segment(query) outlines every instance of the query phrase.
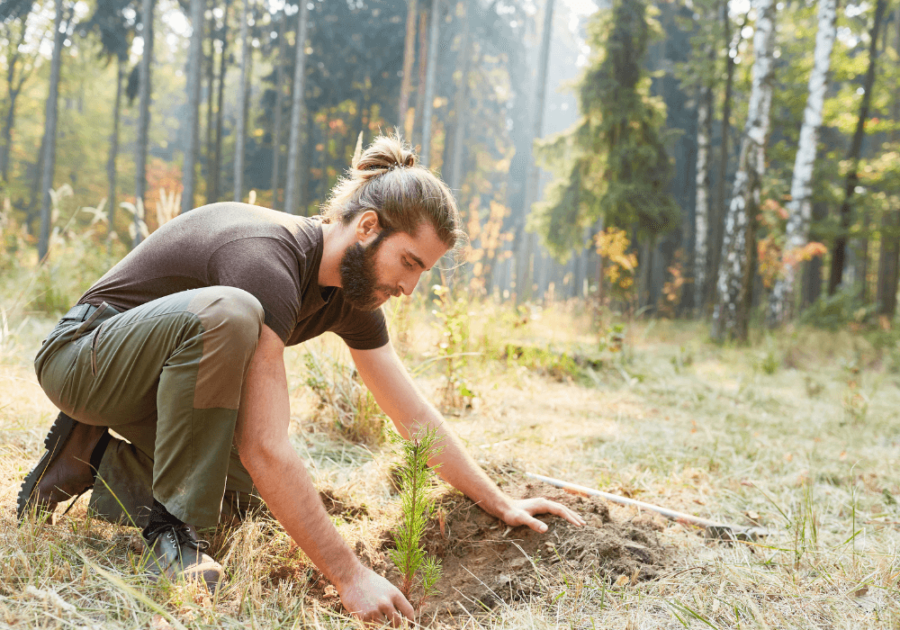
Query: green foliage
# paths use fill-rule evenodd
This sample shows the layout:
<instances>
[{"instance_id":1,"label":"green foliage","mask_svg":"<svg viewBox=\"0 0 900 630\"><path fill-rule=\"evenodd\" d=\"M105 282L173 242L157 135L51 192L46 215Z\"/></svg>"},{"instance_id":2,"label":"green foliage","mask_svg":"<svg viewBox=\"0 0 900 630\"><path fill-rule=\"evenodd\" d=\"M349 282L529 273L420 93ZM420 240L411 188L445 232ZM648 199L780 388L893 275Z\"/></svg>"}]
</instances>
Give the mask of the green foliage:
<instances>
[{"instance_id":1,"label":"green foliage","mask_svg":"<svg viewBox=\"0 0 900 630\"><path fill-rule=\"evenodd\" d=\"M439 558L427 556L421 542L424 532L435 506L431 491L436 467L430 469L427 462L441 452L440 438L434 428L421 429L411 440L399 440L402 462L399 471L401 490L401 523L393 534L395 549L390 551L390 557L400 572L402 579L401 590L408 599L417 587L421 587L422 594L419 605L430 595L435 592L435 584L441 575L441 564Z\"/></svg>"},{"instance_id":2,"label":"green foliage","mask_svg":"<svg viewBox=\"0 0 900 630\"><path fill-rule=\"evenodd\" d=\"M863 324L873 316L875 311L875 305L863 305L859 300L858 293L851 291L840 291L831 296L822 296L807 308L802 314L800 318L801 323L833 331L846 327L851 324Z\"/></svg>"},{"instance_id":3,"label":"green foliage","mask_svg":"<svg viewBox=\"0 0 900 630\"><path fill-rule=\"evenodd\" d=\"M306 385L316 394L320 402L320 408L333 418L334 427L340 434L352 442L378 446L385 441L385 418L371 393L359 379L358 374L353 368L343 363L323 350L319 352L309 345L304 360L307 371Z\"/></svg>"},{"instance_id":4,"label":"green foliage","mask_svg":"<svg viewBox=\"0 0 900 630\"><path fill-rule=\"evenodd\" d=\"M545 201L536 205L531 227L541 234L547 246L558 259L564 260L580 245L584 228L603 218L606 224L635 230L640 238L660 234L675 227L678 209L668 190L672 169L664 144L662 129L665 122L665 108L660 100L650 97L650 78L642 68L653 26L644 0L618 1L609 10L598 11L587 24L588 41L594 52L592 60L576 87L582 117L575 127L540 144L537 155L556 176L547 191Z\"/></svg>"},{"instance_id":5,"label":"green foliage","mask_svg":"<svg viewBox=\"0 0 900 630\"><path fill-rule=\"evenodd\" d=\"M468 365L469 347L469 304L467 299L461 295L453 299L451 288L444 285L434 285L432 289L436 297L433 301L436 308L431 311L438 321L434 324L441 334L438 344L438 356L443 362L445 382L443 397L444 405L449 408L457 408L468 404L476 395L465 378L464 371Z\"/></svg>"}]
</instances>

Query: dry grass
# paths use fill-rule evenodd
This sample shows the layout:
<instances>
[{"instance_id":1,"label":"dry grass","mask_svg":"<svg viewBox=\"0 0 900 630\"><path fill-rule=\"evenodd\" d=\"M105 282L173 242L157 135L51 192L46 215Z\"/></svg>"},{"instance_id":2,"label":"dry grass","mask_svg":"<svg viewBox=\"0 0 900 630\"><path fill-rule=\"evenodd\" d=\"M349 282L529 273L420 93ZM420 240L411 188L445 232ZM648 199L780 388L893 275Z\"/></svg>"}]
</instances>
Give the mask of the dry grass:
<instances>
[{"instance_id":1,"label":"dry grass","mask_svg":"<svg viewBox=\"0 0 900 630\"><path fill-rule=\"evenodd\" d=\"M660 535L670 554L670 566L660 579L617 588L597 579L558 579L531 603L505 604L488 613L459 618L451 626L471 628L899 628L900 478L898 463L900 383L892 358L898 347L878 348L858 335L804 331L761 340L745 350L708 345L704 327L670 322L641 323L628 329L625 353L609 358L603 370L563 380L497 358L500 342L514 341L586 353L595 337L577 311L558 308L521 314L490 305L473 307L470 349L478 354L465 369L477 396L470 409L454 409L450 421L479 461L495 470L531 470L720 520L745 524L756 520L772 533L759 543L731 545L707 541L695 531L671 524ZM35 382L30 361L52 319L13 314L0 356L0 626L53 628L348 627L307 561L276 524L253 517L234 530L217 532L212 540L230 578L214 599L193 585L149 584L134 569L141 546L135 532L90 519L85 499L53 525L17 524L13 505L20 481L40 453L42 437L54 412ZM334 520L351 545L366 548L397 517L389 482L391 456L385 447L355 444L334 431L334 416L318 417L319 396L308 388L303 349L291 353L288 366L294 416L291 438L320 485L331 487L369 508L366 516ZM403 354L426 392L439 395L443 386L436 349L437 334L421 304L402 313ZM315 351L348 361L336 339L316 340ZM625 508L612 510L616 519L632 517Z\"/></svg>"}]
</instances>

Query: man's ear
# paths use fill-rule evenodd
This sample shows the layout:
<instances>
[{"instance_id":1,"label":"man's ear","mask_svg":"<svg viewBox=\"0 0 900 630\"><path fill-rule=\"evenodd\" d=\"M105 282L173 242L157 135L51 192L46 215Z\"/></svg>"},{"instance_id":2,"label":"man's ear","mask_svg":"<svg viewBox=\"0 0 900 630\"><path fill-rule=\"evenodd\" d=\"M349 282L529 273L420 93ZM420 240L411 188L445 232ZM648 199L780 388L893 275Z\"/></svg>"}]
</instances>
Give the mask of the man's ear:
<instances>
[{"instance_id":1,"label":"man's ear","mask_svg":"<svg viewBox=\"0 0 900 630\"><path fill-rule=\"evenodd\" d=\"M362 243L366 242L377 236L382 229L376 212L372 210L366 210L357 217L356 226L356 236L358 241Z\"/></svg>"}]
</instances>

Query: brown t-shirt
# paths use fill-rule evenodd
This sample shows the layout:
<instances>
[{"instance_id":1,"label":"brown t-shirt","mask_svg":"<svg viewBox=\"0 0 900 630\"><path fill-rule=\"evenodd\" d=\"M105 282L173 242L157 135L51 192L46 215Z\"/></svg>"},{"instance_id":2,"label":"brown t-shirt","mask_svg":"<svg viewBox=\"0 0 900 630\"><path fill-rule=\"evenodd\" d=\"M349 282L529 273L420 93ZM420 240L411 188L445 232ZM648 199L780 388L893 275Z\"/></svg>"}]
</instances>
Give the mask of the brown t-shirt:
<instances>
[{"instance_id":1,"label":"brown t-shirt","mask_svg":"<svg viewBox=\"0 0 900 630\"><path fill-rule=\"evenodd\" d=\"M247 291L259 300L265 312L265 323L288 345L295 345L328 331L338 334L353 349L373 349L385 345L389 338L382 310L367 312L356 309L345 302L341 290L333 287L320 287L317 280L323 249L323 235L320 218L298 217L248 204L227 202L207 205L180 216L161 227L111 269L83 295L79 302L97 305L104 301L121 312L175 292L211 286L231 286Z\"/></svg>"}]
</instances>

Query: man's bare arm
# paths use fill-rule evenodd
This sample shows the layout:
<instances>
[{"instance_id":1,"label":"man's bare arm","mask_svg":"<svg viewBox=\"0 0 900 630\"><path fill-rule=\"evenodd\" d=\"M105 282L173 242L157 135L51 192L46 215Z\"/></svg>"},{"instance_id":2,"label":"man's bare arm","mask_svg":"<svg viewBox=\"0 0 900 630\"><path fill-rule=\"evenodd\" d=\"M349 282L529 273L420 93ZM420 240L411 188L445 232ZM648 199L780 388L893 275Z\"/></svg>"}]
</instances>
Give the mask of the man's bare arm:
<instances>
[{"instance_id":1,"label":"man's bare arm","mask_svg":"<svg viewBox=\"0 0 900 630\"><path fill-rule=\"evenodd\" d=\"M401 435L406 438L424 428L434 428L441 439L442 452L430 463L440 465L439 474L445 481L465 494L486 511L512 526L526 525L539 532L546 531L546 525L533 516L537 513L551 513L564 518L577 525L585 523L580 517L563 505L544 499L514 500L505 495L488 477L469 455L440 414L420 393L394 351L389 344L374 350L351 350L351 354L363 380L384 412L391 418Z\"/></svg>"},{"instance_id":2,"label":"man's bare arm","mask_svg":"<svg viewBox=\"0 0 900 630\"><path fill-rule=\"evenodd\" d=\"M265 325L245 379L235 435L235 440L242 461L272 513L301 548L337 588L346 609L366 620L380 621L385 617L395 623L399 622L398 611L412 619L413 609L399 591L383 578L363 566L343 540L331 522L303 463L289 442L288 435L290 408L283 354L285 345L270 328Z\"/></svg>"}]
</instances>

